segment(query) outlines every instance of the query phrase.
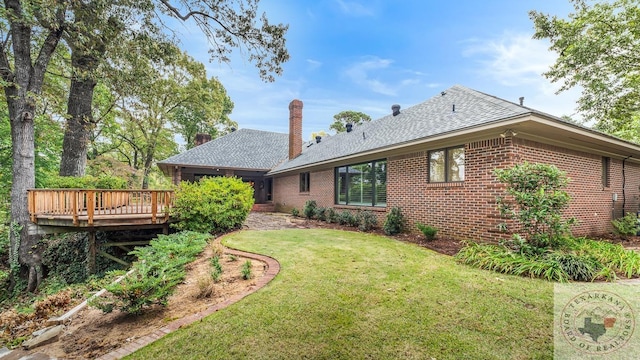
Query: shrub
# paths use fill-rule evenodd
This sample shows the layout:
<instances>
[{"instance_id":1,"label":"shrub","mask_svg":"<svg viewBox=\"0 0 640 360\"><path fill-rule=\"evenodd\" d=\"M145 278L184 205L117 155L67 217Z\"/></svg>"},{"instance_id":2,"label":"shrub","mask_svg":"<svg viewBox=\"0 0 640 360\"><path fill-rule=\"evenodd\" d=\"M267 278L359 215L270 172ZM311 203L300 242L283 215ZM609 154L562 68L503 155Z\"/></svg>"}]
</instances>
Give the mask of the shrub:
<instances>
[{"instance_id":1,"label":"shrub","mask_svg":"<svg viewBox=\"0 0 640 360\"><path fill-rule=\"evenodd\" d=\"M338 213L332 208L327 208L325 212L325 219L327 223L338 223Z\"/></svg>"},{"instance_id":2,"label":"shrub","mask_svg":"<svg viewBox=\"0 0 640 360\"><path fill-rule=\"evenodd\" d=\"M359 211L356 216L359 224L358 229L362 231L371 231L377 224L377 217L372 212L364 210L366 211Z\"/></svg>"},{"instance_id":3,"label":"shrub","mask_svg":"<svg viewBox=\"0 0 640 360\"><path fill-rule=\"evenodd\" d=\"M304 216L308 219L312 219L314 216L316 211L317 205L315 200L307 200L304 205L303 212Z\"/></svg>"},{"instance_id":4,"label":"shrub","mask_svg":"<svg viewBox=\"0 0 640 360\"><path fill-rule=\"evenodd\" d=\"M205 233L220 233L239 228L246 219L254 203L253 189L250 185L235 177L206 177L197 182L182 182L175 192L174 206L171 210L171 215L177 220L172 226L180 230L187 230Z\"/></svg>"},{"instance_id":5,"label":"shrub","mask_svg":"<svg viewBox=\"0 0 640 360\"><path fill-rule=\"evenodd\" d=\"M383 225L383 229L386 235L393 235L398 234L404 231L406 227L406 221L404 216L401 211L401 208L397 207L393 207L387 215L385 221Z\"/></svg>"},{"instance_id":6,"label":"shrub","mask_svg":"<svg viewBox=\"0 0 640 360\"><path fill-rule=\"evenodd\" d=\"M126 277L121 282L105 286L111 296L94 298L90 304L106 312L111 312L114 308L132 314L140 314L147 307L156 304L165 306L168 298L182 281L186 275L185 270L185 265L194 260L206 245L209 235L192 232L182 232L170 235L159 235L157 239L152 240L149 246L135 249L132 253L138 256L138 260L132 264L133 273Z\"/></svg>"},{"instance_id":7,"label":"shrub","mask_svg":"<svg viewBox=\"0 0 640 360\"><path fill-rule=\"evenodd\" d=\"M622 236L632 236L637 234L638 230L638 216L634 213L627 213L624 217L617 219L612 220L611 222L615 229L616 233Z\"/></svg>"},{"instance_id":8,"label":"shrub","mask_svg":"<svg viewBox=\"0 0 640 360\"><path fill-rule=\"evenodd\" d=\"M431 241L435 239L438 229L432 226L423 224L418 222L416 225L418 229L422 232L425 237L427 241Z\"/></svg>"},{"instance_id":9,"label":"shrub","mask_svg":"<svg viewBox=\"0 0 640 360\"><path fill-rule=\"evenodd\" d=\"M247 260L243 265L241 270L242 276L243 279L247 280L252 278L253 277L252 270L252 262L249 260Z\"/></svg>"},{"instance_id":10,"label":"shrub","mask_svg":"<svg viewBox=\"0 0 640 360\"><path fill-rule=\"evenodd\" d=\"M352 226L357 226L358 222L356 218L351 212L347 210L343 210L338 216L337 218L337 222L341 225Z\"/></svg>"},{"instance_id":11,"label":"shrub","mask_svg":"<svg viewBox=\"0 0 640 360\"><path fill-rule=\"evenodd\" d=\"M294 208L291 211L292 216L297 217L301 214L300 213L298 209Z\"/></svg>"},{"instance_id":12,"label":"shrub","mask_svg":"<svg viewBox=\"0 0 640 360\"><path fill-rule=\"evenodd\" d=\"M318 207L315 209L315 213L314 216L317 220L322 221L326 221L326 208L322 207Z\"/></svg>"},{"instance_id":13,"label":"shrub","mask_svg":"<svg viewBox=\"0 0 640 360\"><path fill-rule=\"evenodd\" d=\"M498 180L506 184L506 196L498 197L497 202L500 213L504 218L515 220L520 224L522 233L526 235L526 240L536 247L557 247L559 239L564 235L569 233L570 226L574 223L575 219L563 219L562 212L569 205L570 197L567 192L563 190L567 185L569 180L564 172L558 170L555 166L543 164L531 164L526 162L506 169L496 169L495 174ZM503 230L508 230L508 225L504 223L500 225Z\"/></svg>"},{"instance_id":14,"label":"shrub","mask_svg":"<svg viewBox=\"0 0 640 360\"><path fill-rule=\"evenodd\" d=\"M55 188L90 189L127 189L127 180L119 177L106 175L95 177L90 175L86 175L81 177L52 175L49 175L41 181L38 187L45 188Z\"/></svg>"}]
</instances>

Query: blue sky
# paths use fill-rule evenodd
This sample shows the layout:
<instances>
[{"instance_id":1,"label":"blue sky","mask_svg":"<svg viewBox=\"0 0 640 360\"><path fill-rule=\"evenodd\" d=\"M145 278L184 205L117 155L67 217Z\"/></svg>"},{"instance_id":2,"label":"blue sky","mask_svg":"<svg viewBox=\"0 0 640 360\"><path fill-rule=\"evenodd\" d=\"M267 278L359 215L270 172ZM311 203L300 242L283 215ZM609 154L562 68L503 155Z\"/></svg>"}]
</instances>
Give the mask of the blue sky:
<instances>
[{"instance_id":1,"label":"blue sky","mask_svg":"<svg viewBox=\"0 0 640 360\"><path fill-rule=\"evenodd\" d=\"M541 75L555 60L555 54L548 51L548 42L532 39L533 26L527 12L533 9L565 18L573 9L568 0L539 1L489 0L475 1L383 0L321 0L315 1L261 0L260 11L266 13L271 22L288 23L287 46L291 59L284 66L284 74L273 83L262 83L254 66L239 52L234 53L231 64L209 62L206 39L194 28L188 25L177 29L182 36L182 47L191 55L206 65L209 76L218 76L235 105L232 117L241 127L288 133L288 103L295 98L303 101L303 137L309 139L312 132L328 129L334 114L344 110L361 111L376 119L390 113L392 103L406 108L429 99L452 85L459 84L515 102L523 95L525 105L557 116L568 115L575 117L575 102L579 94L579 88L555 96L559 84L552 84Z\"/></svg>"}]
</instances>

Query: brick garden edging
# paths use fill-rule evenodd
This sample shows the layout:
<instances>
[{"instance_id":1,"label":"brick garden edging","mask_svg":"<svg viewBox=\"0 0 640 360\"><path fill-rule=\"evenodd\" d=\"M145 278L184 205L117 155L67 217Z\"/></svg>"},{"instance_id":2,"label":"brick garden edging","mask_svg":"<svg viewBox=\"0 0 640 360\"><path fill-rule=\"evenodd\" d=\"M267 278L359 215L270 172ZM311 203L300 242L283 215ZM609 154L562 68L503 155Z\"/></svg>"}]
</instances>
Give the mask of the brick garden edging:
<instances>
[{"instance_id":1,"label":"brick garden edging","mask_svg":"<svg viewBox=\"0 0 640 360\"><path fill-rule=\"evenodd\" d=\"M213 305L205 310L176 320L146 336L141 337L122 347L108 353L97 359L104 360L120 359L148 345L170 333L175 331L184 326L191 324L233 304L263 287L273 279L280 272L280 265L278 261L273 258L263 255L226 248L225 253L244 257L260 261L265 263L267 268L265 274L247 291L232 296L223 302Z\"/></svg>"}]
</instances>

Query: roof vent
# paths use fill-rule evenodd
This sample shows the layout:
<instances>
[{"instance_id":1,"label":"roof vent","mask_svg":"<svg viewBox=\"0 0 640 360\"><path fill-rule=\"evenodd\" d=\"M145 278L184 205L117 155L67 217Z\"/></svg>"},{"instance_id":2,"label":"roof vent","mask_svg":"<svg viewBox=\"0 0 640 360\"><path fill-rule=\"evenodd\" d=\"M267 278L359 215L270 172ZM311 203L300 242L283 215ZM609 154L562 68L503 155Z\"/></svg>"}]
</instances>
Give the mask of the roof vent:
<instances>
[{"instance_id":1,"label":"roof vent","mask_svg":"<svg viewBox=\"0 0 640 360\"><path fill-rule=\"evenodd\" d=\"M400 105L396 104L395 104L391 106L393 116L396 116L400 114Z\"/></svg>"},{"instance_id":2,"label":"roof vent","mask_svg":"<svg viewBox=\"0 0 640 360\"><path fill-rule=\"evenodd\" d=\"M235 132L237 129L235 127L231 127L230 130L231 132Z\"/></svg>"},{"instance_id":3,"label":"roof vent","mask_svg":"<svg viewBox=\"0 0 640 360\"><path fill-rule=\"evenodd\" d=\"M456 113L455 112L455 104L452 104L452 112Z\"/></svg>"},{"instance_id":4,"label":"roof vent","mask_svg":"<svg viewBox=\"0 0 640 360\"><path fill-rule=\"evenodd\" d=\"M351 132L353 127L353 124L351 123L347 123L346 126L346 130L347 132Z\"/></svg>"},{"instance_id":5,"label":"roof vent","mask_svg":"<svg viewBox=\"0 0 640 360\"><path fill-rule=\"evenodd\" d=\"M447 94L446 91L442 91L441 94L441 96L445 96Z\"/></svg>"},{"instance_id":6,"label":"roof vent","mask_svg":"<svg viewBox=\"0 0 640 360\"><path fill-rule=\"evenodd\" d=\"M519 102L520 106L523 106L524 98L525 97L519 97Z\"/></svg>"},{"instance_id":7,"label":"roof vent","mask_svg":"<svg viewBox=\"0 0 640 360\"><path fill-rule=\"evenodd\" d=\"M315 139L316 143L320 143L322 138L322 136L318 135L314 137L316 138Z\"/></svg>"}]
</instances>

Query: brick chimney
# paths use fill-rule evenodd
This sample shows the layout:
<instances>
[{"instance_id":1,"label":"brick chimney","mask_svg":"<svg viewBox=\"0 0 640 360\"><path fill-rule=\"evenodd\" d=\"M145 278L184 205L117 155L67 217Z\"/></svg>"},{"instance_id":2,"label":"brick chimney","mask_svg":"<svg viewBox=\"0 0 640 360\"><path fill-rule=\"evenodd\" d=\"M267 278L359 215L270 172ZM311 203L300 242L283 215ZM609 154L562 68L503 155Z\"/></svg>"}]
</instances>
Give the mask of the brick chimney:
<instances>
[{"instance_id":1,"label":"brick chimney","mask_svg":"<svg viewBox=\"0 0 640 360\"><path fill-rule=\"evenodd\" d=\"M291 160L301 154L302 150L302 111L303 105L302 101L295 99L289 105L290 114L289 121L289 159Z\"/></svg>"},{"instance_id":2,"label":"brick chimney","mask_svg":"<svg viewBox=\"0 0 640 360\"><path fill-rule=\"evenodd\" d=\"M195 146L198 146L210 141L211 141L211 134L199 133L195 135L195 142L194 140Z\"/></svg>"}]
</instances>

